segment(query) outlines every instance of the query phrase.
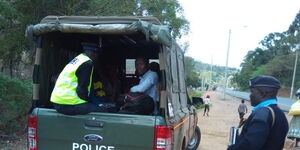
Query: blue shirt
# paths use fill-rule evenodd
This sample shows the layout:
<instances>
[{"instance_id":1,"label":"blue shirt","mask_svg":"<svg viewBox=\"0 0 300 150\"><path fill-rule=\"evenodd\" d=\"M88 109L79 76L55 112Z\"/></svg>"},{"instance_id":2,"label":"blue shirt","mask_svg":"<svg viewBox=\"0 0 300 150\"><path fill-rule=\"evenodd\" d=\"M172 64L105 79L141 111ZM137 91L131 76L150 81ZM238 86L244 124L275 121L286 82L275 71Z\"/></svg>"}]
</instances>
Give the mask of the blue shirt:
<instances>
[{"instance_id":1,"label":"blue shirt","mask_svg":"<svg viewBox=\"0 0 300 150\"><path fill-rule=\"evenodd\" d=\"M277 104L277 100L275 99L271 99L264 101L260 103L251 109L254 111L257 110L257 109L262 107L266 107L272 104Z\"/></svg>"},{"instance_id":2,"label":"blue shirt","mask_svg":"<svg viewBox=\"0 0 300 150\"><path fill-rule=\"evenodd\" d=\"M153 100L157 102L158 100L158 90L157 92L158 77L157 73L154 72L150 70L148 70L144 75L140 77L140 81L138 85L134 86L129 90L132 92L141 92L148 95L153 98Z\"/></svg>"}]
</instances>

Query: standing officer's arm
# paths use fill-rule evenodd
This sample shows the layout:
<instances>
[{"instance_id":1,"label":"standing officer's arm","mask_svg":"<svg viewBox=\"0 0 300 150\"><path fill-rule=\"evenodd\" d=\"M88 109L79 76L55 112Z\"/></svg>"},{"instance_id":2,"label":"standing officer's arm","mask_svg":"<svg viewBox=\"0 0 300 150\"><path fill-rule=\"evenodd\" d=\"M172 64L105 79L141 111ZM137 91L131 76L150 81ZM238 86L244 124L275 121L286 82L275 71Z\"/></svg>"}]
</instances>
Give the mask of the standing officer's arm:
<instances>
[{"instance_id":1,"label":"standing officer's arm","mask_svg":"<svg viewBox=\"0 0 300 150\"><path fill-rule=\"evenodd\" d=\"M266 108L261 108L257 110L256 110L255 114L250 122L249 122L247 131L246 132L244 136L239 139L235 145L229 147L228 150L255 150L262 149L268 137L271 127L272 122L272 118L269 113L269 110Z\"/></svg>"},{"instance_id":2,"label":"standing officer's arm","mask_svg":"<svg viewBox=\"0 0 300 150\"><path fill-rule=\"evenodd\" d=\"M79 66L79 67L76 72L76 75L78 79L77 93L80 98L87 101L89 100L88 91L88 87L90 83L90 78L93 66L92 61L88 61Z\"/></svg>"}]
</instances>

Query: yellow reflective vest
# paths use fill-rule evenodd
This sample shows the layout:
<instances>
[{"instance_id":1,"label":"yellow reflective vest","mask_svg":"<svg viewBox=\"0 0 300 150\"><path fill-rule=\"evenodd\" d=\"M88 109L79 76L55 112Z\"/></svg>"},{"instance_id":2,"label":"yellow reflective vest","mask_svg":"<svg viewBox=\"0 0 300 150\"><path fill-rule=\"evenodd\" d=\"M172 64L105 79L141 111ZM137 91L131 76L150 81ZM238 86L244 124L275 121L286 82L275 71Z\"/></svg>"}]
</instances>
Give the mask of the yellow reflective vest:
<instances>
[{"instance_id":1,"label":"yellow reflective vest","mask_svg":"<svg viewBox=\"0 0 300 150\"><path fill-rule=\"evenodd\" d=\"M78 84L78 79L75 73L79 66L84 63L91 60L89 57L83 54L81 54L76 57L68 64L66 66L60 74L57 80L54 88L50 98L51 102L58 104L74 105L84 103L87 101L82 99L78 96L78 95L76 91ZM90 94L90 92L92 80L93 68L90 77L90 82L88 88L88 94Z\"/></svg>"}]
</instances>

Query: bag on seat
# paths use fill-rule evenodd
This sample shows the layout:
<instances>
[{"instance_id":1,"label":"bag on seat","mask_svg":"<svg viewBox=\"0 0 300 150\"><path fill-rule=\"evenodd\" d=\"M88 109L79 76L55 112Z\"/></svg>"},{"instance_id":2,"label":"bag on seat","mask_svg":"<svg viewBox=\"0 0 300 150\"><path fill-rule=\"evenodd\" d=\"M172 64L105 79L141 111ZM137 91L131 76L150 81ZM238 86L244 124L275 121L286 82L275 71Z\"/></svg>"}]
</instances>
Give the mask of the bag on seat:
<instances>
[{"instance_id":1,"label":"bag on seat","mask_svg":"<svg viewBox=\"0 0 300 150\"><path fill-rule=\"evenodd\" d=\"M129 92L122 98L117 102L117 105L119 105L120 109L119 113L133 114L148 115L152 113L154 108L154 103L153 99L149 96L143 93L135 92Z\"/></svg>"}]
</instances>

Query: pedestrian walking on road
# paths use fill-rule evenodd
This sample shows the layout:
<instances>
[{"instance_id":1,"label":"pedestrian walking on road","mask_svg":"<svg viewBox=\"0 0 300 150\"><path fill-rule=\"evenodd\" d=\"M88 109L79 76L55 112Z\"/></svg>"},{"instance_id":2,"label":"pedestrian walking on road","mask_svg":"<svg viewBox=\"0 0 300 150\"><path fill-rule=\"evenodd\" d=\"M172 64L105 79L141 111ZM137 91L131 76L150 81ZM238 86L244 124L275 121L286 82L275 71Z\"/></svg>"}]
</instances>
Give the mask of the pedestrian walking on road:
<instances>
[{"instance_id":1,"label":"pedestrian walking on road","mask_svg":"<svg viewBox=\"0 0 300 150\"><path fill-rule=\"evenodd\" d=\"M295 147L299 147L298 142L299 144L300 138L300 90L299 88L296 94L298 101L297 101L292 105L290 110L289 111L288 115L289 115L293 116L291 122L290 121L290 126L289 131L287 137L290 139L295 140Z\"/></svg>"},{"instance_id":2,"label":"pedestrian walking on road","mask_svg":"<svg viewBox=\"0 0 300 150\"><path fill-rule=\"evenodd\" d=\"M205 99L203 100L204 104L204 111L203 115L204 117L206 113L207 116L209 116L208 112L209 114L209 106L211 102L210 97L210 95L207 95Z\"/></svg>"},{"instance_id":3,"label":"pedestrian walking on road","mask_svg":"<svg viewBox=\"0 0 300 150\"><path fill-rule=\"evenodd\" d=\"M227 150L282 150L284 145L285 140L288 130L288 123L284 113L282 111L277 105L277 100L276 96L280 87L280 82L275 78L271 76L258 76L253 78L249 81L251 93L250 96L251 105L253 106L252 113L245 122L241 134L237 138L235 144L229 146Z\"/></svg>"},{"instance_id":4,"label":"pedestrian walking on road","mask_svg":"<svg viewBox=\"0 0 300 150\"><path fill-rule=\"evenodd\" d=\"M244 99L240 101L242 102L241 103L238 108L239 117L240 117L239 127L241 127L243 125L244 121L244 116L248 111L247 106L244 104L245 100Z\"/></svg>"}]
</instances>

